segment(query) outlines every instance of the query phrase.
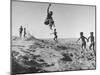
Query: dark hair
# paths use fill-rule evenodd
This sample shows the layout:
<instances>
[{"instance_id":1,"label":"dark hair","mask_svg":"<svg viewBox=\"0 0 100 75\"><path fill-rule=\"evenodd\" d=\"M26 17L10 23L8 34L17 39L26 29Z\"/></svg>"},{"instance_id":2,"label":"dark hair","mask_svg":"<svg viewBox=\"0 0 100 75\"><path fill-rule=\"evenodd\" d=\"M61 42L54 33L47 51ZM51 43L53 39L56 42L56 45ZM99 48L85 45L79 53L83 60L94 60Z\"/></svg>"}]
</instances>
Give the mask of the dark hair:
<instances>
[{"instance_id":1,"label":"dark hair","mask_svg":"<svg viewBox=\"0 0 100 75\"><path fill-rule=\"evenodd\" d=\"M83 35L83 32L80 32L80 35Z\"/></svg>"},{"instance_id":2,"label":"dark hair","mask_svg":"<svg viewBox=\"0 0 100 75\"><path fill-rule=\"evenodd\" d=\"M91 35L93 35L93 32L90 32Z\"/></svg>"}]
</instances>

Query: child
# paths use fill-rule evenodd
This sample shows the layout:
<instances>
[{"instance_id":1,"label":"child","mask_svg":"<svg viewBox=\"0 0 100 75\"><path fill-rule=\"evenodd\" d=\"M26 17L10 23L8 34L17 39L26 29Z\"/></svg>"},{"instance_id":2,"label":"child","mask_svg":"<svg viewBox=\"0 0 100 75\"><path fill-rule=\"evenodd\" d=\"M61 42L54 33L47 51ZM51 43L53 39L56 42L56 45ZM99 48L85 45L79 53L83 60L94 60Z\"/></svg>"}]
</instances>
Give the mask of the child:
<instances>
[{"instance_id":1,"label":"child","mask_svg":"<svg viewBox=\"0 0 100 75\"><path fill-rule=\"evenodd\" d=\"M24 38L26 35L26 28L24 28Z\"/></svg>"},{"instance_id":2,"label":"child","mask_svg":"<svg viewBox=\"0 0 100 75\"><path fill-rule=\"evenodd\" d=\"M94 51L94 39L93 32L90 32L90 36L88 38L88 42L90 38L90 42L91 42L89 47L90 51L92 46Z\"/></svg>"},{"instance_id":3,"label":"child","mask_svg":"<svg viewBox=\"0 0 100 75\"><path fill-rule=\"evenodd\" d=\"M80 32L80 38L77 40L78 42L81 38L82 44L82 49L86 49L86 43L85 39L88 40L84 35L83 37L83 32Z\"/></svg>"},{"instance_id":4,"label":"child","mask_svg":"<svg viewBox=\"0 0 100 75\"><path fill-rule=\"evenodd\" d=\"M50 33L53 34L54 34L55 38L54 36L54 41L58 42L57 41L57 37L58 38L57 34L56 29L54 29L54 33Z\"/></svg>"},{"instance_id":5,"label":"child","mask_svg":"<svg viewBox=\"0 0 100 75\"><path fill-rule=\"evenodd\" d=\"M22 36L23 26L22 28L22 25L19 29L19 34L21 38Z\"/></svg>"},{"instance_id":6,"label":"child","mask_svg":"<svg viewBox=\"0 0 100 75\"><path fill-rule=\"evenodd\" d=\"M44 25L49 25L49 26L52 31L52 26L56 27L55 26L55 25L52 17L53 13L52 11L49 11L51 5L50 3L47 9L47 17L44 23L46 24Z\"/></svg>"}]
</instances>

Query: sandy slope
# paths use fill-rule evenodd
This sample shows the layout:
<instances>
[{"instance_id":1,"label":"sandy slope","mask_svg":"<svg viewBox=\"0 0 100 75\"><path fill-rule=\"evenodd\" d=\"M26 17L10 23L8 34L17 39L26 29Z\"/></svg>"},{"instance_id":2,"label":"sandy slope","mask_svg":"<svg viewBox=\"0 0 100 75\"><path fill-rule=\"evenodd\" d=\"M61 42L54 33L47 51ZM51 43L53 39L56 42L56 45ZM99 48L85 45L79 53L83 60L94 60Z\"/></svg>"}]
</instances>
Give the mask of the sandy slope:
<instances>
[{"instance_id":1,"label":"sandy slope","mask_svg":"<svg viewBox=\"0 0 100 75\"><path fill-rule=\"evenodd\" d=\"M95 58L94 54L92 50L85 50L85 53L81 53L82 49L81 50L81 45L79 44L77 44L73 42L69 43L71 42L67 42L61 43L62 42L55 43L57 42L47 40L43 40L37 39L31 35L27 35L27 37L25 38L13 37L12 40L12 69L14 69L14 71L12 70L14 73L31 73L44 72L61 71L73 70L90 69L95 69ZM21 67L21 70L18 70L14 64L20 65L19 66L20 69Z\"/></svg>"}]
</instances>

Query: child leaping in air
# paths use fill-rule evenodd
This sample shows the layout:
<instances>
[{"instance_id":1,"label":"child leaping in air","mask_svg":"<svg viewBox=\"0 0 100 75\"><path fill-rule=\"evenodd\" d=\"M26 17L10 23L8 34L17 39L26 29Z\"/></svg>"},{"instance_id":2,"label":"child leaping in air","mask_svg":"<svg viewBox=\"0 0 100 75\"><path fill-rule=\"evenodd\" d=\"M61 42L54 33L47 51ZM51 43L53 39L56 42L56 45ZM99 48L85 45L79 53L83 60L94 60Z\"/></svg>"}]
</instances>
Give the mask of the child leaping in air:
<instances>
[{"instance_id":1,"label":"child leaping in air","mask_svg":"<svg viewBox=\"0 0 100 75\"><path fill-rule=\"evenodd\" d=\"M85 36L83 36L83 32L80 32L80 38L77 41L79 41L81 39L82 42L82 49L86 49L86 40L88 41L88 39ZM85 40L86 39L86 40Z\"/></svg>"},{"instance_id":2,"label":"child leaping in air","mask_svg":"<svg viewBox=\"0 0 100 75\"><path fill-rule=\"evenodd\" d=\"M51 5L50 3L47 9L47 17L44 23L46 24L44 25L49 25L49 26L52 31L52 26L56 27L55 26L55 25L52 17L53 13L52 11L49 11Z\"/></svg>"}]
</instances>

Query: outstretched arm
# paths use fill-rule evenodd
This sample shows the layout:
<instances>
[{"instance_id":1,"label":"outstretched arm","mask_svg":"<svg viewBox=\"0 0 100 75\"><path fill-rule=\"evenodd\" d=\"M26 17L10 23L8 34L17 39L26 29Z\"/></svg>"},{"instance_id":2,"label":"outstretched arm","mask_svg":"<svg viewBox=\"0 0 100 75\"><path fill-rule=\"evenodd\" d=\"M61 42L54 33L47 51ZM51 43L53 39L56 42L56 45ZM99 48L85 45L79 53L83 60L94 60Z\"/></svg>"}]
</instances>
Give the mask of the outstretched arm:
<instances>
[{"instance_id":1,"label":"outstretched arm","mask_svg":"<svg viewBox=\"0 0 100 75\"><path fill-rule=\"evenodd\" d=\"M49 13L49 9L51 5L50 3L47 9L47 13Z\"/></svg>"},{"instance_id":2,"label":"outstretched arm","mask_svg":"<svg viewBox=\"0 0 100 75\"><path fill-rule=\"evenodd\" d=\"M77 43L80 39L80 38L76 41Z\"/></svg>"},{"instance_id":3,"label":"outstretched arm","mask_svg":"<svg viewBox=\"0 0 100 75\"><path fill-rule=\"evenodd\" d=\"M88 41L88 40L85 36L84 38Z\"/></svg>"},{"instance_id":4,"label":"outstretched arm","mask_svg":"<svg viewBox=\"0 0 100 75\"><path fill-rule=\"evenodd\" d=\"M88 37L88 41L89 43L90 36Z\"/></svg>"}]
</instances>

